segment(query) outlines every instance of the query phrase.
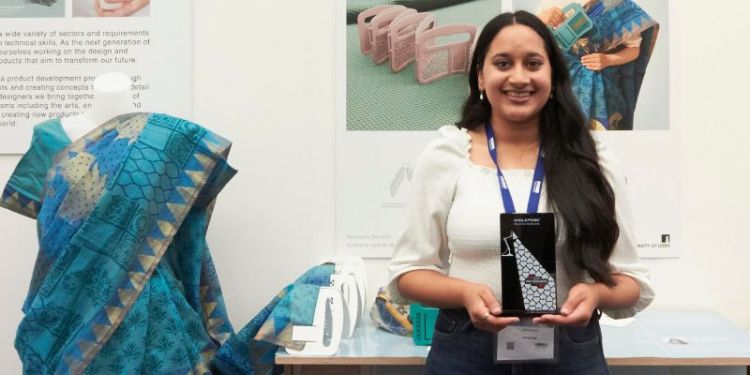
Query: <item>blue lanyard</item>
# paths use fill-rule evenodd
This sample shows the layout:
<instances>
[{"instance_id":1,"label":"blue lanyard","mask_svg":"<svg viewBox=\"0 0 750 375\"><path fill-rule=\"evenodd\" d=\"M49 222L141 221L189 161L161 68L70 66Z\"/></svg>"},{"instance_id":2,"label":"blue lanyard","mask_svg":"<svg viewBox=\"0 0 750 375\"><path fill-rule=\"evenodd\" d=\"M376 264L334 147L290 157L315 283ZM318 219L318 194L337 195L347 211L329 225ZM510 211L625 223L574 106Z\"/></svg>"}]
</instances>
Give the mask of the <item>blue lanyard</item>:
<instances>
[{"instance_id":1,"label":"blue lanyard","mask_svg":"<svg viewBox=\"0 0 750 375\"><path fill-rule=\"evenodd\" d=\"M510 191L498 163L497 150L494 136L494 132L490 121L485 122L485 128L489 152L496 166L498 179L500 187L500 191L506 213L516 213L516 211ZM537 213L541 194L541 190L544 177L544 155L540 147L539 153L533 176L533 181L527 208L527 213Z\"/></svg>"}]
</instances>

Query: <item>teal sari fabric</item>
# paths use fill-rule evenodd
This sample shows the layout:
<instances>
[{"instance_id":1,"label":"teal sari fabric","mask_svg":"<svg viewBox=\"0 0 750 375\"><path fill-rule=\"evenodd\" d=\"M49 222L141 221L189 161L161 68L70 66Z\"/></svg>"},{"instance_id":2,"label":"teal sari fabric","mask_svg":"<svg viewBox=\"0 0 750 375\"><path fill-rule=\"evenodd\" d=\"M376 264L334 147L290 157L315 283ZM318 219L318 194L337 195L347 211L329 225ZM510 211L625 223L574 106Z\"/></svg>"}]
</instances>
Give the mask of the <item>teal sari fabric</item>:
<instances>
[{"instance_id":1,"label":"teal sari fabric","mask_svg":"<svg viewBox=\"0 0 750 375\"><path fill-rule=\"evenodd\" d=\"M205 238L215 198L236 172L227 162L230 142L189 121L162 114L134 113L114 118L73 143L67 137L56 119L36 126L30 150L19 163L0 199L0 205L37 220L40 247L15 344L26 374L162 374L259 373L252 368L260 357L248 350L232 352L217 365L216 356L225 343L268 353L283 338L291 323L311 321L318 288L330 282L330 272L304 280L287 288L255 319L236 336L228 318L217 275ZM257 336L269 342L267 347L253 343Z\"/></svg>"},{"instance_id":2,"label":"teal sari fabric","mask_svg":"<svg viewBox=\"0 0 750 375\"><path fill-rule=\"evenodd\" d=\"M564 53L572 81L572 87L581 108L593 129L604 130L632 130L635 110L642 82L657 38L659 26L644 10L631 0L594 0L587 3L585 8L588 12L599 6L604 11L594 12L591 16L594 28L577 41L570 50ZM591 71L580 63L581 57L594 53L611 53L625 48L625 43L637 37L639 33L642 39L638 58L631 62L618 66L608 67L600 71Z\"/></svg>"},{"instance_id":3,"label":"teal sari fabric","mask_svg":"<svg viewBox=\"0 0 750 375\"><path fill-rule=\"evenodd\" d=\"M334 265L329 263L314 267L306 272L293 283L285 288L249 323L220 347L212 363L214 371L221 374L266 374L272 372L275 352L281 346L302 350L305 343L292 341L292 327L296 325L308 326L312 324L317 300L320 287L329 286L335 269Z\"/></svg>"}]
</instances>

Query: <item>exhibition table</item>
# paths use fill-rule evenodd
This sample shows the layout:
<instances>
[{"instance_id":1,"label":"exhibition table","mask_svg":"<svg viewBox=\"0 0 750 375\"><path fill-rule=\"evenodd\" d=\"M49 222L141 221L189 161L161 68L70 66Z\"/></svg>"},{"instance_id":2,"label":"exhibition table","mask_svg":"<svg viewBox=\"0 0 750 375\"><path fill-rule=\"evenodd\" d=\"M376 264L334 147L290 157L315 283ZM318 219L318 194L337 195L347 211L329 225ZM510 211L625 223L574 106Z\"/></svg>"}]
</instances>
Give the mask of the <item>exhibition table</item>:
<instances>
[{"instance_id":1,"label":"exhibition table","mask_svg":"<svg viewBox=\"0 0 750 375\"><path fill-rule=\"evenodd\" d=\"M709 311L647 311L638 314L632 322L622 327L602 325L603 343L605 356L610 366L726 366L743 367L750 374L750 335L715 312ZM379 329L367 318L362 326L357 328L352 338L343 340L336 355L331 357L298 356L288 354L281 348L276 355L276 363L284 366L284 375L345 374L374 374L376 367L387 366L424 365L429 347L413 345L410 337L398 336Z\"/></svg>"}]
</instances>

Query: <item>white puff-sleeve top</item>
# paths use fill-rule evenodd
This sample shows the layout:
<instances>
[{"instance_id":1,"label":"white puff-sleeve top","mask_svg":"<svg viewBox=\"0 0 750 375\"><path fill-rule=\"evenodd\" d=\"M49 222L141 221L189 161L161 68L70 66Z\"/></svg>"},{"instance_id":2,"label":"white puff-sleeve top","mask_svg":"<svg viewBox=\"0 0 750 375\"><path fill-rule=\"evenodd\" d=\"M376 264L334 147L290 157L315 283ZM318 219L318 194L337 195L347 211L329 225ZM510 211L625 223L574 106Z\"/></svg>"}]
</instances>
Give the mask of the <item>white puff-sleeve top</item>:
<instances>
[{"instance_id":1,"label":"white puff-sleeve top","mask_svg":"<svg viewBox=\"0 0 750 375\"><path fill-rule=\"evenodd\" d=\"M439 128L439 138L431 142L418 159L409 202L406 209L404 230L396 243L393 256L389 263L389 290L395 302L404 304L411 303L398 292L397 282L399 276L410 271L421 269L433 270L449 276L490 286L501 302L501 286L499 214L504 211L495 169L474 164L470 160L471 137L466 130L451 126ZM640 284L640 299L630 308L603 311L614 318L630 317L650 304L654 297L654 292L649 280L649 272L636 253L631 213L623 174L615 157L607 145L599 140L595 141L601 169L615 192L616 218L620 233L609 261L614 272L632 277ZM556 246L557 258L557 281L558 307L564 303L571 287L580 282L593 282L587 272L578 268L572 269L563 259L565 248L559 234ZM517 209L524 209L527 205L533 177L533 170L512 169L503 171ZM539 212L551 212L543 185L539 208Z\"/></svg>"}]
</instances>

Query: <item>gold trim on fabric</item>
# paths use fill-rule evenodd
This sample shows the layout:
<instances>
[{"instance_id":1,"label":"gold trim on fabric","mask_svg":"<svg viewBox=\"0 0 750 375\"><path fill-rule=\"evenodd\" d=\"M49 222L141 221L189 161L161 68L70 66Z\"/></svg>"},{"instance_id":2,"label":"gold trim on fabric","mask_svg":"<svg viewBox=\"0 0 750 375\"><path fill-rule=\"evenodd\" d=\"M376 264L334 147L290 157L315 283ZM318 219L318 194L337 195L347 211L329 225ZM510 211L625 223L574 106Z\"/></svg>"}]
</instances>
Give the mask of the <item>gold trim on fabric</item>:
<instances>
[{"instance_id":1,"label":"gold trim on fabric","mask_svg":"<svg viewBox=\"0 0 750 375\"><path fill-rule=\"evenodd\" d=\"M208 291L208 286L202 286L199 288L200 294L200 299L203 300L205 299Z\"/></svg>"},{"instance_id":2,"label":"gold trim on fabric","mask_svg":"<svg viewBox=\"0 0 750 375\"><path fill-rule=\"evenodd\" d=\"M122 307L110 306L106 306L105 309L107 317L109 320L111 324L113 324L121 317L124 310Z\"/></svg>"},{"instance_id":3,"label":"gold trim on fabric","mask_svg":"<svg viewBox=\"0 0 750 375\"><path fill-rule=\"evenodd\" d=\"M215 161L207 155L199 153L196 153L195 156L196 160L202 165L204 169L212 169L215 163Z\"/></svg>"},{"instance_id":4,"label":"gold trim on fabric","mask_svg":"<svg viewBox=\"0 0 750 375\"><path fill-rule=\"evenodd\" d=\"M151 249L157 249L161 248L161 247L166 240L166 239L161 240L153 238L154 237L147 237L146 241Z\"/></svg>"},{"instance_id":5,"label":"gold trim on fabric","mask_svg":"<svg viewBox=\"0 0 750 375\"><path fill-rule=\"evenodd\" d=\"M129 275L129 280L132 285L133 285L134 289L138 290L142 289L142 288L146 281L146 274L142 272L130 272Z\"/></svg>"},{"instance_id":6,"label":"gold trim on fabric","mask_svg":"<svg viewBox=\"0 0 750 375\"><path fill-rule=\"evenodd\" d=\"M214 347L210 347L200 352L200 354L204 362L209 363L214 357L216 353L216 349L212 348Z\"/></svg>"},{"instance_id":7,"label":"gold trim on fabric","mask_svg":"<svg viewBox=\"0 0 750 375\"><path fill-rule=\"evenodd\" d=\"M84 358L96 352L100 349L100 345L94 342L86 341L81 340L78 344L78 346Z\"/></svg>"},{"instance_id":8,"label":"gold trim on fabric","mask_svg":"<svg viewBox=\"0 0 750 375\"><path fill-rule=\"evenodd\" d=\"M209 318L217 305L217 302L208 302L210 303L205 303L203 304L204 314L204 319L205 319Z\"/></svg>"},{"instance_id":9,"label":"gold trim on fabric","mask_svg":"<svg viewBox=\"0 0 750 375\"><path fill-rule=\"evenodd\" d=\"M608 51L614 48L619 46L650 28L659 24L654 21L652 21L642 25L635 24L635 22L632 22L633 26L632 31L623 26L618 35L617 33L612 40L605 39L600 46L599 50L603 52Z\"/></svg>"},{"instance_id":10,"label":"gold trim on fabric","mask_svg":"<svg viewBox=\"0 0 750 375\"><path fill-rule=\"evenodd\" d=\"M181 186L177 188L179 193L181 196L186 202L191 201L195 199L197 194L195 188L192 188L184 186Z\"/></svg>"},{"instance_id":11,"label":"gold trim on fabric","mask_svg":"<svg viewBox=\"0 0 750 375\"><path fill-rule=\"evenodd\" d=\"M157 223L163 235L167 238L172 237L175 233L176 232L174 224L167 221L159 220L158 219Z\"/></svg>"},{"instance_id":12,"label":"gold trim on fabric","mask_svg":"<svg viewBox=\"0 0 750 375\"><path fill-rule=\"evenodd\" d=\"M225 319L223 318L209 318L208 321L208 329L210 330L214 330L218 327L225 323Z\"/></svg>"},{"instance_id":13,"label":"gold trim on fabric","mask_svg":"<svg viewBox=\"0 0 750 375\"><path fill-rule=\"evenodd\" d=\"M15 192L4 199L0 199L0 206L4 207L27 217L34 219L37 217L38 210L34 201L30 201L26 206L22 206L19 192Z\"/></svg>"},{"instance_id":14,"label":"gold trim on fabric","mask_svg":"<svg viewBox=\"0 0 750 375\"><path fill-rule=\"evenodd\" d=\"M132 289L127 289L119 288L118 291L118 295L121 301L125 304L125 303L129 303L134 301L136 296L136 291Z\"/></svg>"},{"instance_id":15,"label":"gold trim on fabric","mask_svg":"<svg viewBox=\"0 0 750 375\"><path fill-rule=\"evenodd\" d=\"M176 216L185 209L185 205L181 204L173 203L167 203L167 206L173 216Z\"/></svg>"},{"instance_id":16,"label":"gold trim on fabric","mask_svg":"<svg viewBox=\"0 0 750 375\"><path fill-rule=\"evenodd\" d=\"M207 149L214 153L219 154L224 150L219 144L217 144L207 141L204 142L204 143Z\"/></svg>"},{"instance_id":17,"label":"gold trim on fabric","mask_svg":"<svg viewBox=\"0 0 750 375\"><path fill-rule=\"evenodd\" d=\"M98 342L102 342L106 335L108 329L110 329L110 326L93 323L92 328L92 330L94 333Z\"/></svg>"},{"instance_id":18,"label":"gold trim on fabric","mask_svg":"<svg viewBox=\"0 0 750 375\"><path fill-rule=\"evenodd\" d=\"M186 173L190 178L196 185L200 183L202 181L206 179L206 173L202 171L196 171L192 170L190 171L186 171Z\"/></svg>"},{"instance_id":19,"label":"gold trim on fabric","mask_svg":"<svg viewBox=\"0 0 750 375\"><path fill-rule=\"evenodd\" d=\"M80 361L74 358L69 356L65 356L64 360L69 369L71 373L82 373L85 369L84 365L85 365L83 361Z\"/></svg>"},{"instance_id":20,"label":"gold trim on fabric","mask_svg":"<svg viewBox=\"0 0 750 375\"><path fill-rule=\"evenodd\" d=\"M218 342L222 344L226 342L232 335L232 333L228 332L224 332L226 333L216 334L216 337L214 337Z\"/></svg>"},{"instance_id":21,"label":"gold trim on fabric","mask_svg":"<svg viewBox=\"0 0 750 375\"><path fill-rule=\"evenodd\" d=\"M152 266L154 266L155 260L156 262L156 257L154 256L144 255L140 254L142 255L138 255L140 263L144 270L150 270Z\"/></svg>"}]
</instances>

